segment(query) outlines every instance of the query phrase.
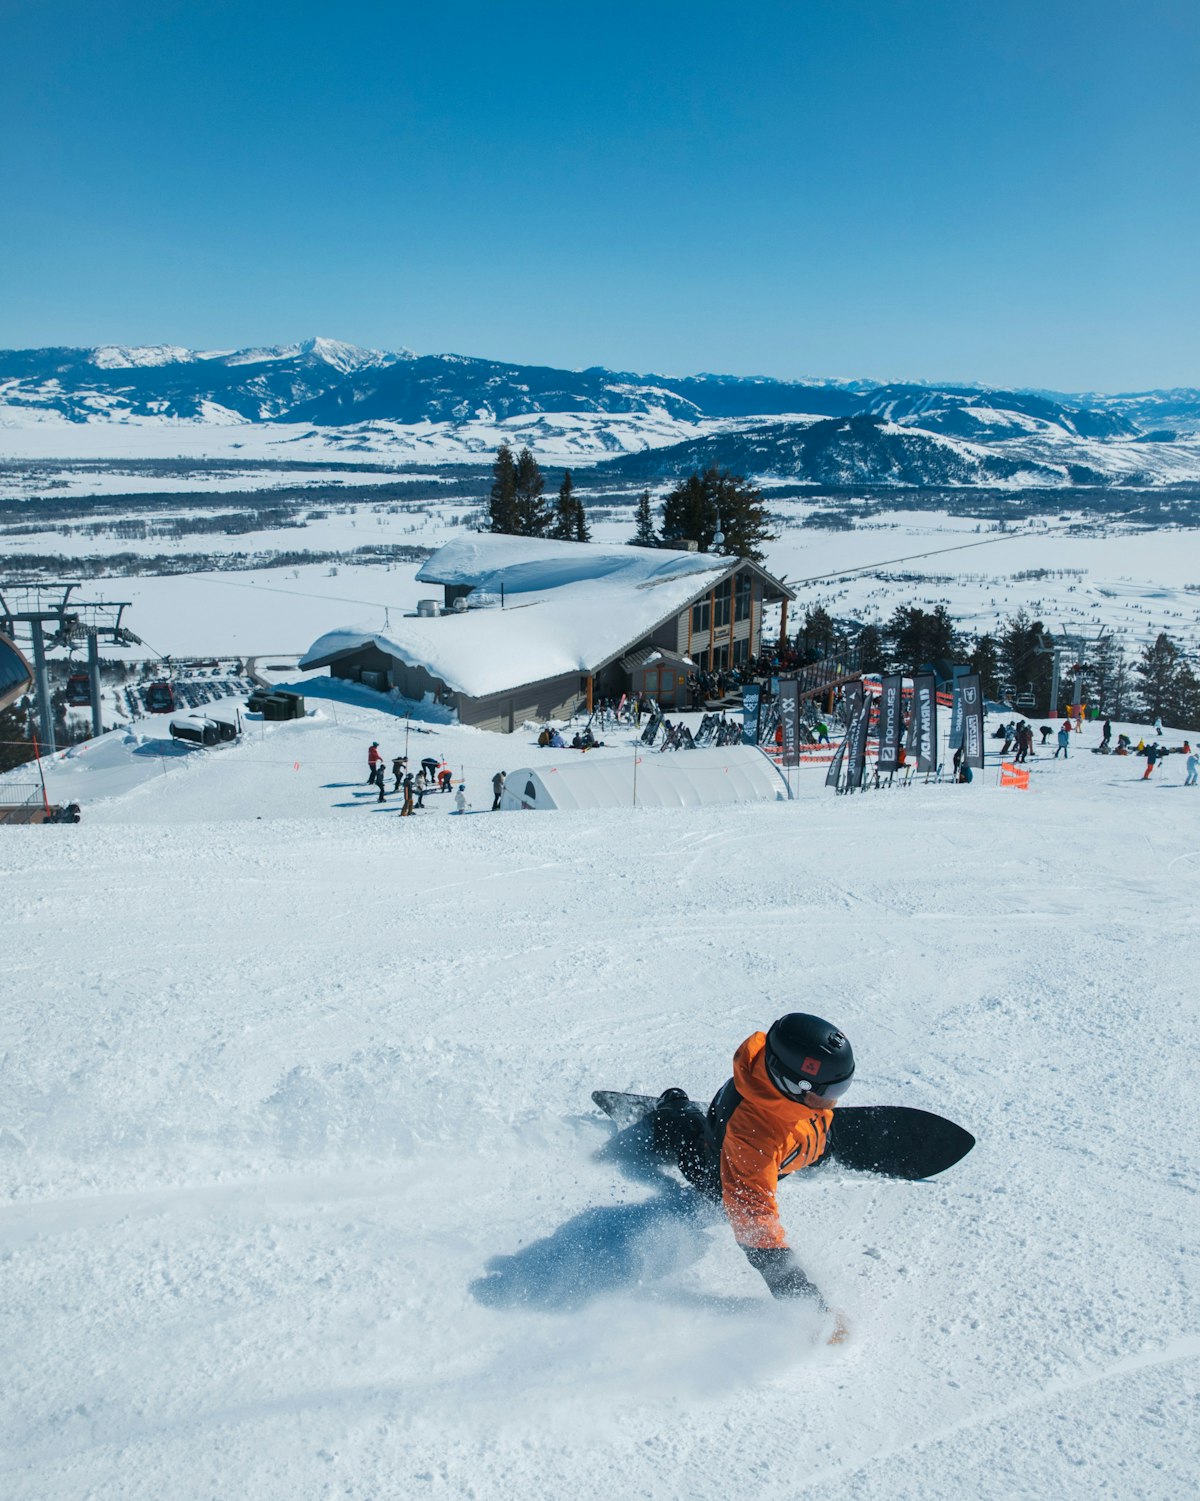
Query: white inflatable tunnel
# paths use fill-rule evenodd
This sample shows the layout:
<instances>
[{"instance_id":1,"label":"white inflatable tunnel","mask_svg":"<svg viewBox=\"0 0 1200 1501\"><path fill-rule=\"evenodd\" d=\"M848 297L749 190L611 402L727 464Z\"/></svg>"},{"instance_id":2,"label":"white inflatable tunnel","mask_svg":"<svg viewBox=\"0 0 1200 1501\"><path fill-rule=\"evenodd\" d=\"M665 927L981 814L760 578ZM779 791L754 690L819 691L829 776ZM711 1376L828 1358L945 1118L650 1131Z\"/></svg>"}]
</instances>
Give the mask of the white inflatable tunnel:
<instances>
[{"instance_id":1,"label":"white inflatable tunnel","mask_svg":"<svg viewBox=\"0 0 1200 1501\"><path fill-rule=\"evenodd\" d=\"M709 748L658 753L641 746L624 756L558 750L553 761L509 772L500 805L501 811L551 811L640 807L672 808L783 801L790 797L787 781L771 759L754 746L741 745L717 749Z\"/></svg>"}]
</instances>

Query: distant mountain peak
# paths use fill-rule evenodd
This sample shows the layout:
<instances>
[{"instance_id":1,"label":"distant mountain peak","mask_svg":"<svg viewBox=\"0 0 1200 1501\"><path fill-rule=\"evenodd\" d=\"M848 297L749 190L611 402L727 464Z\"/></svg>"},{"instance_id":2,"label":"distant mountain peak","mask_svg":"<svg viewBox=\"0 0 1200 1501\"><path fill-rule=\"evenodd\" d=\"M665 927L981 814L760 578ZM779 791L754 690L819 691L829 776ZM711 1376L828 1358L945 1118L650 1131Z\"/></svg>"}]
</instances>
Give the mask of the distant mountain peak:
<instances>
[{"instance_id":1,"label":"distant mountain peak","mask_svg":"<svg viewBox=\"0 0 1200 1501\"><path fill-rule=\"evenodd\" d=\"M141 346L106 345L92 349L89 362L101 369L114 369L159 366L177 363L192 363L197 357L194 351L182 347L165 345Z\"/></svg>"},{"instance_id":2,"label":"distant mountain peak","mask_svg":"<svg viewBox=\"0 0 1200 1501\"><path fill-rule=\"evenodd\" d=\"M320 336L313 336L303 341L298 348L299 355L317 358L343 374L349 374L357 370L392 362L395 358L412 358L411 351L386 352L367 349L345 342Z\"/></svg>"}]
</instances>

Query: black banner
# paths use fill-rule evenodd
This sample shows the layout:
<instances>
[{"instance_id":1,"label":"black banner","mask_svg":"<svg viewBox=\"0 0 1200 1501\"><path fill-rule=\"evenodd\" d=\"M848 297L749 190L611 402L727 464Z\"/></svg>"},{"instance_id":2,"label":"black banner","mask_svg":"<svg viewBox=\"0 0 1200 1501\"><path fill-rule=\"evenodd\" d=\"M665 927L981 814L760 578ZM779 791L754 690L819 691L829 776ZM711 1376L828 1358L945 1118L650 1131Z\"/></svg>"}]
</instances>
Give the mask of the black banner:
<instances>
[{"instance_id":1,"label":"black banner","mask_svg":"<svg viewBox=\"0 0 1200 1501\"><path fill-rule=\"evenodd\" d=\"M861 786L865 769L868 732L873 705L873 699L869 695L863 697L860 707L847 735L848 747L847 786L850 791Z\"/></svg>"},{"instance_id":2,"label":"black banner","mask_svg":"<svg viewBox=\"0 0 1200 1501\"><path fill-rule=\"evenodd\" d=\"M975 673L967 673L959 681L963 703L963 742L965 764L977 769L984 767L984 712L980 676Z\"/></svg>"},{"instance_id":3,"label":"black banner","mask_svg":"<svg viewBox=\"0 0 1200 1501\"><path fill-rule=\"evenodd\" d=\"M842 691L842 704L843 720L848 732L857 714L862 701L863 689L861 681L856 680L845 685Z\"/></svg>"},{"instance_id":4,"label":"black banner","mask_svg":"<svg viewBox=\"0 0 1200 1501\"><path fill-rule=\"evenodd\" d=\"M742 698L743 712L743 723L742 742L746 744L757 745L759 737L759 713L761 694L761 686L756 683L748 683L743 686Z\"/></svg>"},{"instance_id":5,"label":"black banner","mask_svg":"<svg viewBox=\"0 0 1200 1501\"><path fill-rule=\"evenodd\" d=\"M936 771L938 758L936 677L931 673L914 675L912 713L909 729L909 749L913 752L917 771L927 773Z\"/></svg>"},{"instance_id":6,"label":"black banner","mask_svg":"<svg viewBox=\"0 0 1200 1501\"><path fill-rule=\"evenodd\" d=\"M898 675L887 675L882 678L882 691L878 727L879 749L877 767L880 772L893 772L899 768L899 750L903 728L902 713L902 677Z\"/></svg>"},{"instance_id":7,"label":"black banner","mask_svg":"<svg viewBox=\"0 0 1200 1501\"><path fill-rule=\"evenodd\" d=\"M843 739L834 755L825 779L825 786L837 786L845 759L848 741L848 736Z\"/></svg>"},{"instance_id":8,"label":"black banner","mask_svg":"<svg viewBox=\"0 0 1200 1501\"><path fill-rule=\"evenodd\" d=\"M952 693L951 722L948 746L949 750L957 750L963 743L963 709L962 684L963 679L970 671L969 666L955 666L952 670Z\"/></svg>"},{"instance_id":9,"label":"black banner","mask_svg":"<svg viewBox=\"0 0 1200 1501\"><path fill-rule=\"evenodd\" d=\"M798 761L798 741L799 689L797 679L781 679L778 704L779 708L780 723L783 733L783 759L786 766L795 766Z\"/></svg>"}]
</instances>

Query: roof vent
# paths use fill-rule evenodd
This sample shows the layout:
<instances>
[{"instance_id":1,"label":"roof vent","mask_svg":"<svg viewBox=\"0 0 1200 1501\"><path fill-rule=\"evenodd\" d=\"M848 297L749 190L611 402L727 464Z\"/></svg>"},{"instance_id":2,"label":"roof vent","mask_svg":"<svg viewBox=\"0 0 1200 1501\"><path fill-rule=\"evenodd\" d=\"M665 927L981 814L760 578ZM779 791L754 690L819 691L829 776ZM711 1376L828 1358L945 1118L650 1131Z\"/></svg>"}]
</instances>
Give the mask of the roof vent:
<instances>
[{"instance_id":1,"label":"roof vent","mask_svg":"<svg viewBox=\"0 0 1200 1501\"><path fill-rule=\"evenodd\" d=\"M435 599L422 599L417 602L417 615L421 617L437 617L440 613L439 602Z\"/></svg>"}]
</instances>

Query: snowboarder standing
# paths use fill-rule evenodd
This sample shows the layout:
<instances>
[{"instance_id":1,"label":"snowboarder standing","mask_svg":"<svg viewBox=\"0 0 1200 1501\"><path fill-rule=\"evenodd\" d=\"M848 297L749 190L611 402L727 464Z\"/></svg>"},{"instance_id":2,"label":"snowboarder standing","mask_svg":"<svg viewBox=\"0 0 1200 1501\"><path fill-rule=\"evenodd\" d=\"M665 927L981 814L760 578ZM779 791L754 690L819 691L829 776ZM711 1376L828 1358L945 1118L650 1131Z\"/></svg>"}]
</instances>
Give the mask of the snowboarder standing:
<instances>
[{"instance_id":1,"label":"snowboarder standing","mask_svg":"<svg viewBox=\"0 0 1200 1501\"><path fill-rule=\"evenodd\" d=\"M766 1034L756 1031L740 1045L733 1058L733 1077L717 1092L706 1112L680 1089L665 1090L653 1114L654 1144L705 1197L722 1205L738 1245L777 1299L803 1298L828 1311L820 1292L803 1271L790 1247L778 1213L776 1194L779 1178L815 1163L824 1152L835 1106L852 1082L855 1065L850 1042L831 1023L810 1014L792 1013L778 1019Z\"/></svg>"},{"instance_id":2,"label":"snowboarder standing","mask_svg":"<svg viewBox=\"0 0 1200 1501\"><path fill-rule=\"evenodd\" d=\"M493 775L492 782L494 799L491 811L498 811L506 780L506 772L502 770Z\"/></svg>"},{"instance_id":3,"label":"snowboarder standing","mask_svg":"<svg viewBox=\"0 0 1200 1501\"><path fill-rule=\"evenodd\" d=\"M1057 747L1053 759L1057 759L1060 754L1065 758L1069 758L1070 732L1069 721L1065 721L1063 725L1058 731L1057 740Z\"/></svg>"}]
</instances>

